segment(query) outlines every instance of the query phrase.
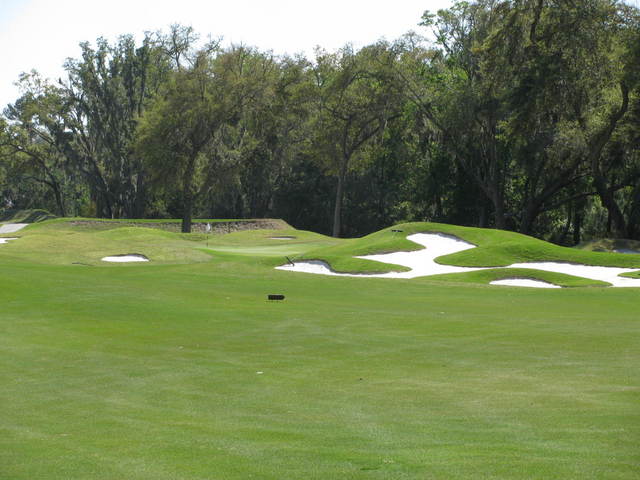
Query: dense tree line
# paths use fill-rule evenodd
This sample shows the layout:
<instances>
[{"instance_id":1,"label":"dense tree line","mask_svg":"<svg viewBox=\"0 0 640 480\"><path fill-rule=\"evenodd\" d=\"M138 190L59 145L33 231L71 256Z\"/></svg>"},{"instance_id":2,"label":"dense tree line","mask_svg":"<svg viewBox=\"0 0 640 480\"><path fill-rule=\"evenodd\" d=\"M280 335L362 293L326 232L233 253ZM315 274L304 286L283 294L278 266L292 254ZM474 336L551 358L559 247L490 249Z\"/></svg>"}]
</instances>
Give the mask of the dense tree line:
<instances>
[{"instance_id":1,"label":"dense tree line","mask_svg":"<svg viewBox=\"0 0 640 480\"><path fill-rule=\"evenodd\" d=\"M192 28L176 25L166 33L148 33L139 45L128 35L111 44L103 39L82 45L82 56L66 63L67 78L54 83L43 80L35 71L20 76L21 95L0 118L0 207L47 207L58 214L124 218L182 217L184 232L190 231L192 217L281 217L295 226L338 235L360 235L403 220L428 220L515 230L571 245L586 236L611 236L640 239L640 11L618 0L480 0L455 3L450 9L423 15L424 37L412 32L393 42L381 41L355 51L350 45L331 53L318 48L314 58L279 56L246 46L223 47L219 41L200 42Z\"/></svg>"}]
</instances>

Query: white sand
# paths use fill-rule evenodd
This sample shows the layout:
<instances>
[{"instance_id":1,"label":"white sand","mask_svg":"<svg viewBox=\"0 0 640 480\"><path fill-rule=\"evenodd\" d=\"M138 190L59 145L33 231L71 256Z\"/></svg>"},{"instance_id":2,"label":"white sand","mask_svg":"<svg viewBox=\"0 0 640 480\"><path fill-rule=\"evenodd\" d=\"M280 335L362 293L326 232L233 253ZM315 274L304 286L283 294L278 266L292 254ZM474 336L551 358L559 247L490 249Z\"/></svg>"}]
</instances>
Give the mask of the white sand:
<instances>
[{"instance_id":1,"label":"white sand","mask_svg":"<svg viewBox=\"0 0 640 480\"><path fill-rule=\"evenodd\" d=\"M483 268L462 267L438 264L434 261L438 257L474 248L473 244L466 242L455 237L442 234L433 234L420 233L407 236L409 240L428 248L410 252L397 252L356 257L390 264L401 265L412 269L407 272L392 272L380 274L345 274L332 271L325 262L315 261L294 262L294 265L288 264L276 268L284 270L339 276L390 278L413 278L448 273L458 273L479 270ZM381 266L381 269L389 267Z\"/></svg>"},{"instance_id":2,"label":"white sand","mask_svg":"<svg viewBox=\"0 0 640 480\"><path fill-rule=\"evenodd\" d=\"M462 267L439 264L435 261L438 257L474 248L474 245L449 235L420 233L407 236L406 238L427 248L411 252L397 252L385 254L356 257L380 262L405 266L412 269L408 272L392 272L381 274L346 274L333 272L325 262L317 261L310 261L294 262L294 265L286 264L275 268L283 270L327 275L357 277L400 278L411 278L448 273L457 273L481 270L492 267ZM640 279L627 278L618 276L619 274L633 272L639 269L592 266L555 262L533 262L512 264L506 267L493 267L497 268L528 268L561 273L610 283L615 287L640 287Z\"/></svg>"},{"instance_id":3,"label":"white sand","mask_svg":"<svg viewBox=\"0 0 640 480\"><path fill-rule=\"evenodd\" d=\"M274 268L281 270L284 270L307 273L328 275L335 276L361 276L358 275L342 273L338 273L331 270L326 262L320 261L312 260L308 261L294 262L293 265L289 263ZM369 277L373 275L365 275Z\"/></svg>"},{"instance_id":4,"label":"white sand","mask_svg":"<svg viewBox=\"0 0 640 480\"><path fill-rule=\"evenodd\" d=\"M553 272L562 273L585 278L607 282L611 283L615 287L640 287L640 279L627 278L618 276L619 274L637 271L638 269L621 268L613 267L590 266L577 264L556 262L532 262L530 263L519 263L511 265L507 268L528 268Z\"/></svg>"},{"instance_id":5,"label":"white sand","mask_svg":"<svg viewBox=\"0 0 640 480\"><path fill-rule=\"evenodd\" d=\"M276 240L293 240L296 238L294 237L286 236L288 237L269 237L269 239Z\"/></svg>"},{"instance_id":6,"label":"white sand","mask_svg":"<svg viewBox=\"0 0 640 480\"><path fill-rule=\"evenodd\" d=\"M4 224L0 224L0 234L13 233L18 231L27 226L29 224L23 223L8 223Z\"/></svg>"},{"instance_id":7,"label":"white sand","mask_svg":"<svg viewBox=\"0 0 640 480\"><path fill-rule=\"evenodd\" d=\"M6 243L11 240L15 240L18 238L0 238L0 244L2 244Z\"/></svg>"},{"instance_id":8,"label":"white sand","mask_svg":"<svg viewBox=\"0 0 640 480\"><path fill-rule=\"evenodd\" d=\"M490 282L491 285L516 286L521 287L544 288L561 288L560 286L549 283L542 281L530 279L518 278L511 278L509 279L503 279Z\"/></svg>"},{"instance_id":9,"label":"white sand","mask_svg":"<svg viewBox=\"0 0 640 480\"><path fill-rule=\"evenodd\" d=\"M103 257L101 260L107 262L123 263L128 262L148 262L149 260L148 258L142 255L132 254L127 255L120 255Z\"/></svg>"},{"instance_id":10,"label":"white sand","mask_svg":"<svg viewBox=\"0 0 640 480\"><path fill-rule=\"evenodd\" d=\"M440 274L457 273L480 270L480 268L452 266L436 263L436 258L474 248L474 245L456 237L443 234L432 234L420 233L407 236L408 240L419 244L427 248L411 252L398 252L356 257L390 264L401 265L412 269L408 272L392 272L380 275L391 278L413 278Z\"/></svg>"}]
</instances>

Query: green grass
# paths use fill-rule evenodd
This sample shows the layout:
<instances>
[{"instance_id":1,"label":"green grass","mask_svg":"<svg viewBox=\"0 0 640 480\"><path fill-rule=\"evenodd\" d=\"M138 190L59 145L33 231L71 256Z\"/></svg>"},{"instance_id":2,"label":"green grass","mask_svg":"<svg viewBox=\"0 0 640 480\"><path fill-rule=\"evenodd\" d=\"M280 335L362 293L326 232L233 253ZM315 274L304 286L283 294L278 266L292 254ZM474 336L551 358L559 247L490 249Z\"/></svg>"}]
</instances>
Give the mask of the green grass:
<instances>
[{"instance_id":1,"label":"green grass","mask_svg":"<svg viewBox=\"0 0 640 480\"><path fill-rule=\"evenodd\" d=\"M570 275L533 269L519 268L512 268L506 269L498 268L461 273L443 274L431 276L428 278L435 281L458 282L488 284L493 281L512 278L540 280L563 287L587 287L598 286L603 287L610 286L609 282L604 282Z\"/></svg>"},{"instance_id":2,"label":"green grass","mask_svg":"<svg viewBox=\"0 0 640 480\"><path fill-rule=\"evenodd\" d=\"M640 256L611 253L593 252L557 246L538 239L513 232L475 228L433 223L411 223L391 227L361 238L349 240L335 246L325 247L307 252L302 258L327 261L335 271L353 273L399 271L407 271L405 267L385 265L381 263L352 257L377 253L419 250L421 246L404 238L409 234L425 232L444 233L456 236L478 247L438 258L439 263L461 266L476 267L499 267L522 262L555 261L614 267L640 268ZM394 233L399 228L403 233Z\"/></svg>"},{"instance_id":3,"label":"green grass","mask_svg":"<svg viewBox=\"0 0 640 480\"><path fill-rule=\"evenodd\" d=\"M207 239L140 228L93 232L44 223L21 232L21 238L0 248L0 478L15 480L52 479L125 479L138 480L209 479L519 479L542 478L583 479L635 479L640 469L640 325L637 314L639 289L585 288L550 290L493 287L458 279L454 283L428 278L409 280L330 277L273 270L279 259L270 248L315 249L350 244L307 232L289 231L295 241L270 241L268 232L241 232ZM164 252L167 258L146 264L82 267L68 262L91 254L137 252L154 256ZM266 302L267 293L285 293L285 302Z\"/></svg>"},{"instance_id":4,"label":"green grass","mask_svg":"<svg viewBox=\"0 0 640 480\"><path fill-rule=\"evenodd\" d=\"M632 278L639 278L640 280L640 271L637 271L635 272L624 273L619 276L625 277Z\"/></svg>"},{"instance_id":5,"label":"green grass","mask_svg":"<svg viewBox=\"0 0 640 480\"><path fill-rule=\"evenodd\" d=\"M29 226L19 232L3 235L9 237L19 237L19 241L15 241L2 245L5 258L28 263L74 265L107 266L101 260L104 256L132 253L142 254L149 258L153 265L164 264L210 262L212 253L229 253L278 257L281 264L287 255L294 256L305 250L335 243L335 239L318 234L291 229L243 231L224 235L209 235L197 233L185 234L144 227L114 227L106 228L99 222L89 224L75 225L68 219L57 219ZM274 240L269 237L295 235L294 240ZM132 265L120 264L124 269ZM105 222L107 226L115 222Z\"/></svg>"}]
</instances>

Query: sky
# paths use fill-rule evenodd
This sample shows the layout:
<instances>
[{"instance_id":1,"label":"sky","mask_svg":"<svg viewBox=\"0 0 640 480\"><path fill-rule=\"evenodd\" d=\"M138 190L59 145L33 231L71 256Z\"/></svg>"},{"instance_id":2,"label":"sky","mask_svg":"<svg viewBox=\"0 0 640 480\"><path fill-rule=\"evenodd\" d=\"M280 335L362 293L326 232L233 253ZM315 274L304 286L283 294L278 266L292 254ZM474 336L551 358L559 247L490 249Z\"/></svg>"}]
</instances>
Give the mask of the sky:
<instances>
[{"instance_id":1,"label":"sky","mask_svg":"<svg viewBox=\"0 0 640 480\"><path fill-rule=\"evenodd\" d=\"M134 34L139 40L145 31L166 30L172 22L191 26L203 36L223 37L223 44L242 43L280 54L301 52L311 56L316 45L333 51L349 42L358 47L371 43L383 37L392 40L411 30L420 31L418 24L425 10L435 11L451 6L453 0L324 0L322 2L303 0L24 0L0 0L0 38L2 67L0 71L0 109L17 98L19 93L14 84L20 73L36 69L44 76L55 80L64 75L63 64L66 58L80 56L79 42L92 41L101 36L113 41L121 34Z\"/></svg>"}]
</instances>

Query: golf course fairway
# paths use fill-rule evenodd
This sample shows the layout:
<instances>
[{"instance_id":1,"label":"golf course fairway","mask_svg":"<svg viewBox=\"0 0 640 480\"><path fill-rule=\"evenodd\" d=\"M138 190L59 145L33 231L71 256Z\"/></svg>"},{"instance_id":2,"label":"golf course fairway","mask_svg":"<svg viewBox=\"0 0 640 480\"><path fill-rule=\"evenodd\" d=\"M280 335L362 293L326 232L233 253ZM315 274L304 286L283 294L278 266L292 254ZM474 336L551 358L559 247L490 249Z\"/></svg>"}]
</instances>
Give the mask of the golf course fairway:
<instances>
[{"instance_id":1,"label":"golf course fairway","mask_svg":"<svg viewBox=\"0 0 640 480\"><path fill-rule=\"evenodd\" d=\"M550 281L571 288L542 289L488 285L491 281L506 277L504 266L519 262L550 260L640 269L640 256L565 249L514 233L430 224L408 224L353 240L339 240L293 229L244 231L225 235L181 234L147 228L75 226L66 220L47 220L6 236L19 237L0 246L0 478L15 480L54 479L314 479L635 479L640 473L640 288L608 288L597 282L549 272L518 271L518 276ZM353 256L421 248L405 239L409 233L435 231L457 236L478 246L441 260L453 265L495 267L475 272L408 279L333 277L275 270L287 259L321 259L342 272L403 270ZM102 263L103 256L143 254L149 263ZM268 302L267 294L284 294L285 301Z\"/></svg>"}]
</instances>

